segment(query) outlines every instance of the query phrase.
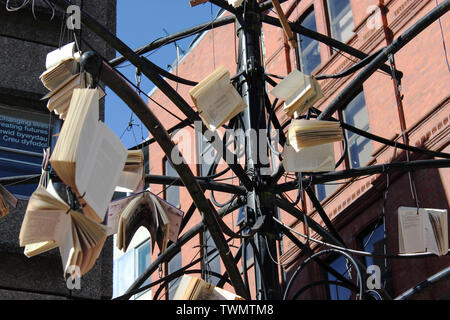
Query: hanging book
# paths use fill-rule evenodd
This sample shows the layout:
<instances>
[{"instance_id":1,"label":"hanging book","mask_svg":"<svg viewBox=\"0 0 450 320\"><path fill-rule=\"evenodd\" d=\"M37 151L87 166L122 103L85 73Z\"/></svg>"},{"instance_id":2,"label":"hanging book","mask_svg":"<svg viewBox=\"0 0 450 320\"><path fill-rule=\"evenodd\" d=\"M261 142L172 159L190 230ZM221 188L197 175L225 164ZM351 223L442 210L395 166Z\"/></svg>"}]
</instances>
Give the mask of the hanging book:
<instances>
[{"instance_id":1,"label":"hanging book","mask_svg":"<svg viewBox=\"0 0 450 320\"><path fill-rule=\"evenodd\" d=\"M341 141L343 138L342 130L339 122L318 120L302 120L292 120L288 132L288 136L289 144L298 152L301 148L310 147L333 142Z\"/></svg>"},{"instance_id":2,"label":"hanging book","mask_svg":"<svg viewBox=\"0 0 450 320\"><path fill-rule=\"evenodd\" d=\"M297 152L291 145L286 144L283 151L283 165L286 172L325 172L334 171L335 166L334 143L329 143L306 148L302 148Z\"/></svg>"},{"instance_id":3,"label":"hanging book","mask_svg":"<svg viewBox=\"0 0 450 320\"><path fill-rule=\"evenodd\" d=\"M226 0L229 2L227 3L231 5L235 8L237 8L241 6L244 0Z\"/></svg>"},{"instance_id":4,"label":"hanging book","mask_svg":"<svg viewBox=\"0 0 450 320\"><path fill-rule=\"evenodd\" d=\"M41 99L44 100L48 99L47 106L50 112L54 112L62 119L66 118L74 88L86 88L86 73L80 73L79 61L80 57L80 52L76 52L75 43L73 42L47 54L46 63L47 70L41 74L40 79L43 84L50 92ZM99 99L105 96L105 92L100 87L100 91Z\"/></svg>"},{"instance_id":5,"label":"hanging book","mask_svg":"<svg viewBox=\"0 0 450 320\"><path fill-rule=\"evenodd\" d=\"M284 110L289 117L292 117L295 112L298 117L303 114L320 99L323 97L322 91L316 79L312 76L307 76L298 70L294 70L276 86L272 89L271 94L276 97L284 101Z\"/></svg>"},{"instance_id":6,"label":"hanging book","mask_svg":"<svg viewBox=\"0 0 450 320\"><path fill-rule=\"evenodd\" d=\"M20 246L25 246L25 256L32 257L57 247L59 247L64 273L65 274L74 272L73 266L77 266L82 276L87 273L94 265L103 247L106 237L106 228L88 217L77 211L71 210L70 206L58 195L50 180L46 189L41 183L30 198L20 232L19 237Z\"/></svg>"},{"instance_id":7,"label":"hanging book","mask_svg":"<svg viewBox=\"0 0 450 320\"><path fill-rule=\"evenodd\" d=\"M0 217L3 217L9 214L9 208L8 204L15 208L18 200L2 185L0 183Z\"/></svg>"},{"instance_id":8,"label":"hanging book","mask_svg":"<svg viewBox=\"0 0 450 320\"><path fill-rule=\"evenodd\" d=\"M230 82L230 74L226 68L221 66L190 90L190 95L204 123L209 129L213 131L243 111L247 106L237 91Z\"/></svg>"},{"instance_id":9,"label":"hanging book","mask_svg":"<svg viewBox=\"0 0 450 320\"><path fill-rule=\"evenodd\" d=\"M179 230L183 216L183 212L171 205L167 202L148 191L143 192L120 200L124 205L129 198L130 200L123 209L123 205L116 206L113 201L109 208L116 211L110 216L112 221L115 220L114 215L119 215L117 227L117 246L119 250L126 251L136 231L142 226L148 230L151 236L152 242L152 251L156 242L162 253L166 250L168 241L177 242Z\"/></svg>"},{"instance_id":10,"label":"hanging book","mask_svg":"<svg viewBox=\"0 0 450 320\"><path fill-rule=\"evenodd\" d=\"M50 159L51 165L63 182L70 187L79 198L79 202L83 204L83 212L95 221L100 222L104 219L108 206L118 182L120 174L124 167L127 155L127 151L120 140L108 126L99 120L99 110L98 91L94 89L76 89L71 100L71 106L66 120L63 125L54 150Z\"/></svg>"},{"instance_id":11,"label":"hanging book","mask_svg":"<svg viewBox=\"0 0 450 320\"><path fill-rule=\"evenodd\" d=\"M118 184L114 191L122 192L126 192L135 193L143 190L144 186L145 173L144 166L144 156L142 150L128 150L128 153L125 165L123 170L120 174Z\"/></svg>"},{"instance_id":12,"label":"hanging book","mask_svg":"<svg viewBox=\"0 0 450 320\"><path fill-rule=\"evenodd\" d=\"M80 54L77 49L76 46L75 42L71 42L55 50L54 50L47 54L46 59L46 69L49 70L58 65L62 62L70 59L79 60L81 55Z\"/></svg>"},{"instance_id":13,"label":"hanging book","mask_svg":"<svg viewBox=\"0 0 450 320\"><path fill-rule=\"evenodd\" d=\"M405 207L398 207L399 253L421 253L430 252L440 256L447 254L449 249L448 236L448 215L447 210L441 209L432 209Z\"/></svg>"},{"instance_id":14,"label":"hanging book","mask_svg":"<svg viewBox=\"0 0 450 320\"><path fill-rule=\"evenodd\" d=\"M223 289L215 286L199 278L193 277L187 275L183 275L175 293L173 300L246 300L241 297L233 293Z\"/></svg>"}]
</instances>

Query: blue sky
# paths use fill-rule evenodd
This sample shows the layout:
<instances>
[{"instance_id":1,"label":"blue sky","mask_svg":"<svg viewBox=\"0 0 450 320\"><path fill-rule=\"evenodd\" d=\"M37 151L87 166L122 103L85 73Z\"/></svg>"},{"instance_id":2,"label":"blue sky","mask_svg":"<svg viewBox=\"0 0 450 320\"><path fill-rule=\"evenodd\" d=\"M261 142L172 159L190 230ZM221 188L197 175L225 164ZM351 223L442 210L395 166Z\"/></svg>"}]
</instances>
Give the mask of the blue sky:
<instances>
[{"instance_id":1,"label":"blue sky","mask_svg":"<svg viewBox=\"0 0 450 320\"><path fill-rule=\"evenodd\" d=\"M205 22L211 21L215 16L218 10L216 6L207 3L190 8L189 0L117 0L117 36L133 49L140 47L168 34L172 34ZM127 148L135 145L148 136L147 131L134 114L132 130L127 130L131 115L131 111L111 90L107 89L107 94L105 110L105 121L121 139ZM175 43L171 43L151 53L148 57L152 62L167 70L169 66L177 59ZM125 63L118 69L131 80L135 82L135 67ZM148 93L155 86L142 75L141 89ZM176 42L181 49L186 51L194 37L190 37ZM148 99L144 97L145 102Z\"/></svg>"}]
</instances>

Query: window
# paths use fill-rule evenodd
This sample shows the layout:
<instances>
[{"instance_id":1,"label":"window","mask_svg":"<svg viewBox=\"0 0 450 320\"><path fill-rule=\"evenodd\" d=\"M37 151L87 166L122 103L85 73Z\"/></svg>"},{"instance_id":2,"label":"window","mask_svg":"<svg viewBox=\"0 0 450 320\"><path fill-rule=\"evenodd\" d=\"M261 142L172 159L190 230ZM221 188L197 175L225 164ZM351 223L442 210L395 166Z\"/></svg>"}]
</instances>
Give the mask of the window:
<instances>
[{"instance_id":1,"label":"window","mask_svg":"<svg viewBox=\"0 0 450 320\"><path fill-rule=\"evenodd\" d=\"M150 264L151 260L151 244L149 239L142 244L138 247L136 249L136 253L135 255L137 268L137 272L136 277L138 277L145 272L145 271ZM143 284L142 286L144 286L150 284L151 279L149 277Z\"/></svg>"},{"instance_id":2,"label":"window","mask_svg":"<svg viewBox=\"0 0 450 320\"><path fill-rule=\"evenodd\" d=\"M371 227L367 230L359 237L362 250L372 253L383 255L384 253L385 239L384 224L380 224ZM380 270L381 274L381 286L385 288L388 292L388 293L392 295L392 290L393 286L391 274L391 270L390 265L388 260L384 258L364 256L364 264L368 267L374 265L378 266Z\"/></svg>"},{"instance_id":3,"label":"window","mask_svg":"<svg viewBox=\"0 0 450 320\"><path fill-rule=\"evenodd\" d=\"M331 35L333 38L342 42L345 42L351 38L353 34L354 25L351 7L350 0L327 0L328 6L328 10L330 23Z\"/></svg>"},{"instance_id":4,"label":"window","mask_svg":"<svg viewBox=\"0 0 450 320\"><path fill-rule=\"evenodd\" d=\"M117 297L125 293L134 282L147 268L150 264L151 260L151 249L150 238L137 247L133 248L128 248L127 252L121 256L121 257L114 261L113 280L113 297ZM148 279L141 285L144 286L150 284L150 279ZM144 291L132 297L137 298L145 293L147 291Z\"/></svg>"},{"instance_id":5,"label":"window","mask_svg":"<svg viewBox=\"0 0 450 320\"><path fill-rule=\"evenodd\" d=\"M166 201L178 208L180 207L180 202L179 187L177 186L168 186L165 191L165 193ZM165 159L165 175L168 176L174 177L178 177L178 173L176 171L172 166L169 160Z\"/></svg>"},{"instance_id":6,"label":"window","mask_svg":"<svg viewBox=\"0 0 450 320\"><path fill-rule=\"evenodd\" d=\"M203 266L204 270L205 280L206 281L214 285L218 283L220 279L210 274L209 271L215 272L216 273L221 274L221 269L220 256L217 250L213 253L207 256L206 253L216 248L214 241L208 229L204 234L204 243L206 247L204 248L205 256L205 265Z\"/></svg>"},{"instance_id":7,"label":"window","mask_svg":"<svg viewBox=\"0 0 450 320\"><path fill-rule=\"evenodd\" d=\"M372 145L370 140L348 131L346 131L346 135L348 143L348 155L350 168L358 168L366 164L371 159L372 149ZM369 131L369 120L363 91L361 91L349 104L343 111L344 122L365 131Z\"/></svg>"},{"instance_id":8,"label":"window","mask_svg":"<svg viewBox=\"0 0 450 320\"><path fill-rule=\"evenodd\" d=\"M180 251L172 258L168 264L168 273L169 275L179 270L182 266L182 258L181 251ZM169 282L169 286L168 291L169 300L173 299L174 296L179 283L181 279L181 277L179 277Z\"/></svg>"},{"instance_id":9,"label":"window","mask_svg":"<svg viewBox=\"0 0 450 320\"><path fill-rule=\"evenodd\" d=\"M113 279L114 277L113 286L113 297L117 297L125 293L127 290L133 283L135 279L135 266L134 249L129 250L119 258L114 261L114 268Z\"/></svg>"},{"instance_id":10,"label":"window","mask_svg":"<svg viewBox=\"0 0 450 320\"><path fill-rule=\"evenodd\" d=\"M298 38L300 57L300 61L302 70L304 74L310 75L321 63L321 58L319 48L319 42L310 38L300 35L299 34ZM300 19L300 24L305 27L314 31L317 31L314 9L311 9L304 17Z\"/></svg>"},{"instance_id":11,"label":"window","mask_svg":"<svg viewBox=\"0 0 450 320\"><path fill-rule=\"evenodd\" d=\"M0 105L0 131L1 135L0 142L0 177L17 176L36 174L40 174L42 162L43 150L48 147L55 128L55 124L49 125L51 115L29 111L24 112L20 109L7 107ZM7 188L10 192L19 197L28 197L33 193L36 188L36 184L18 184Z\"/></svg>"},{"instance_id":12,"label":"window","mask_svg":"<svg viewBox=\"0 0 450 320\"><path fill-rule=\"evenodd\" d=\"M334 184L318 184L320 185L316 185L316 194L319 201L322 201L329 196L337 189L338 185Z\"/></svg>"},{"instance_id":13,"label":"window","mask_svg":"<svg viewBox=\"0 0 450 320\"><path fill-rule=\"evenodd\" d=\"M352 291L342 286L330 283L328 284L329 294L330 300L349 300L351 297ZM350 279L349 274L349 270L347 267L346 260L343 256L339 256L339 257L335 259L330 263L330 267L345 277L345 278ZM327 279L330 281L336 281L336 277L330 273L327 273Z\"/></svg>"}]
</instances>

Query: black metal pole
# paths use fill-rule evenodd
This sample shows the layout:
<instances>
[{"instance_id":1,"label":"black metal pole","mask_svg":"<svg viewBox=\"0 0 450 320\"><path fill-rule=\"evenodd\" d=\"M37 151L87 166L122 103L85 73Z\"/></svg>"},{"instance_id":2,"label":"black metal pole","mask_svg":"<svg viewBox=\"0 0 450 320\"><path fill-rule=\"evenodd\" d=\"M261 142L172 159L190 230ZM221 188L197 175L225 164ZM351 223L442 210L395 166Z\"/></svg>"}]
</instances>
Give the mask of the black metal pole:
<instances>
[{"instance_id":1,"label":"black metal pole","mask_svg":"<svg viewBox=\"0 0 450 320\"><path fill-rule=\"evenodd\" d=\"M251 175L253 183L258 187L248 193L247 202L247 221L260 219L264 220L264 227L254 236L257 249L255 254L259 254L260 264L255 264L256 298L263 300L277 300L282 298L277 265L270 259L277 256L276 241L274 234L274 223L272 218L275 214L276 209L271 201L267 201L262 187L263 183L263 176L269 168L267 148L267 134L259 134L266 131L265 102L265 83L264 72L261 61L261 18L256 0L249 0L245 5L245 11L242 6L236 16L241 17L241 24L238 29L240 57L239 65L240 71L244 71L242 90L243 99L248 106L243 115L243 120L246 132L246 160L247 170Z\"/></svg>"}]
</instances>

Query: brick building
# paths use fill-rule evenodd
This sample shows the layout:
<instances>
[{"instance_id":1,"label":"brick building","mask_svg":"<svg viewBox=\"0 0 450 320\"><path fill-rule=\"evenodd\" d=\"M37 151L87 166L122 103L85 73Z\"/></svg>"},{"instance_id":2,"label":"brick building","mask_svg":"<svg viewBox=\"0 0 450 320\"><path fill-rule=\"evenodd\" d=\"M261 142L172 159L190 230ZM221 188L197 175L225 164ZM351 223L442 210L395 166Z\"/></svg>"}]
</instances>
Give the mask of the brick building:
<instances>
[{"instance_id":1,"label":"brick building","mask_svg":"<svg viewBox=\"0 0 450 320\"><path fill-rule=\"evenodd\" d=\"M449 152L449 91L450 71L444 43L448 45L448 33L450 20L448 13L428 28L395 55L395 66L404 73L399 92L390 74L376 71L363 85L346 108L333 116L357 127L393 141L403 142L401 120L405 123L405 136L409 144L441 152ZM415 207L418 202L422 208L448 209L450 196L449 169L426 169L407 173L379 174L315 186L315 192L325 211L349 248L379 253L386 249L389 254L398 254L397 208L401 206ZM289 20L341 41L370 55L389 44L437 5L435 1L385 0L305 0L284 2L282 6ZM352 66L357 59L317 41L300 35L297 48L290 48L282 29L263 23L262 34L263 65L268 74L284 76L296 68L313 75L337 73ZM201 34L174 70L179 76L199 82L220 65L224 65L232 75L236 73L238 44L235 25L231 24ZM365 266L376 264L381 268L383 285L392 298L449 266L449 255L442 257L432 257L412 259L388 259L356 257ZM341 170L406 160L406 152L346 132L348 151L344 162L335 170ZM284 236L278 247L280 283L284 286L307 255ZM204 246L212 246L207 231L187 242L179 254L161 270L161 274L169 274L204 254ZM325 282L307 290L299 297L306 299L341 299L354 298L348 289ZM323 110L354 77L357 73L347 77L320 81L324 96L314 107ZM187 211L192 201L187 191L181 187L151 184L151 191L164 194L167 200ZM294 283L290 296L305 285L315 281L331 281L335 278L313 263L308 265ZM176 176L160 147L154 144L149 147L150 161L150 174ZM208 269L222 274L225 270L216 256L203 256L203 261L192 268L203 269L202 276L213 283L216 279L208 274ZM445 280L423 291L420 297L426 299L437 299L449 296L449 281ZM344 257L329 254L324 259L335 269L353 282L356 276L353 269L348 272ZM210 152L193 134L187 136L184 131L173 138L180 143L190 142L194 154ZM177 119L161 110L152 100L149 105L167 129L178 123ZM168 108L179 117L184 116L161 91L155 89L151 94L152 99ZM280 216L283 223L303 233L307 232L303 223L280 210ZM321 218L309 198L298 205L310 217L323 225ZM223 219L229 227L236 231L243 213L237 210ZM188 92L191 87L168 81L191 104ZM191 169L198 175L207 175L207 166L190 162ZM253 259L250 253L247 260L250 285L254 286ZM343 155L345 144L335 143L336 162ZM184 230L202 221L197 211ZM275 111L282 125L288 120L280 107ZM216 200L224 202L231 196L217 191ZM235 238L231 245L232 252L236 252L241 240ZM237 183L237 179L229 173L221 178L229 178L228 183ZM428 159L421 155L412 153L409 160ZM165 297L164 289L158 298L172 298L173 287ZM383 206L386 213L385 224L382 219ZM288 196L295 198L297 192L288 192ZM158 280L158 274L152 274L152 281ZM156 258L158 251L154 250L152 261ZM416 188L416 198L410 187ZM313 251L321 248L312 244ZM268 15L275 16L274 12L266 11ZM252 288L252 298L256 297Z\"/></svg>"},{"instance_id":2,"label":"brick building","mask_svg":"<svg viewBox=\"0 0 450 320\"><path fill-rule=\"evenodd\" d=\"M72 35L65 27L66 21L61 13L56 13L52 20L51 11L44 1L33 1L34 13L29 5L20 10L12 12L6 10L7 0L0 2L0 124L2 130L0 145L0 177L4 178L41 173L42 153L43 148L56 143L55 135L59 130L61 124L58 117L51 114L46 107L46 102L40 99L49 91L40 83L39 76L45 69L46 55L63 44L74 41ZM16 208L0 220L0 299L95 299L112 298L112 239L107 241L95 267L81 279L80 290L69 290L63 276L63 271L59 250L55 249L32 258L27 258L19 244L19 234L29 197L36 188L36 183L21 184L13 183L6 186L19 200ZM72 2L96 18L109 30L115 33L116 25L116 1L89 1L77 0ZM88 43L110 60L116 53L105 43L92 33L82 27L81 36L86 42L80 43L82 51ZM24 1L8 1L9 6L15 8ZM35 144L27 144L26 139L39 142ZM32 138L21 139L25 134L32 135Z\"/></svg>"}]
</instances>

